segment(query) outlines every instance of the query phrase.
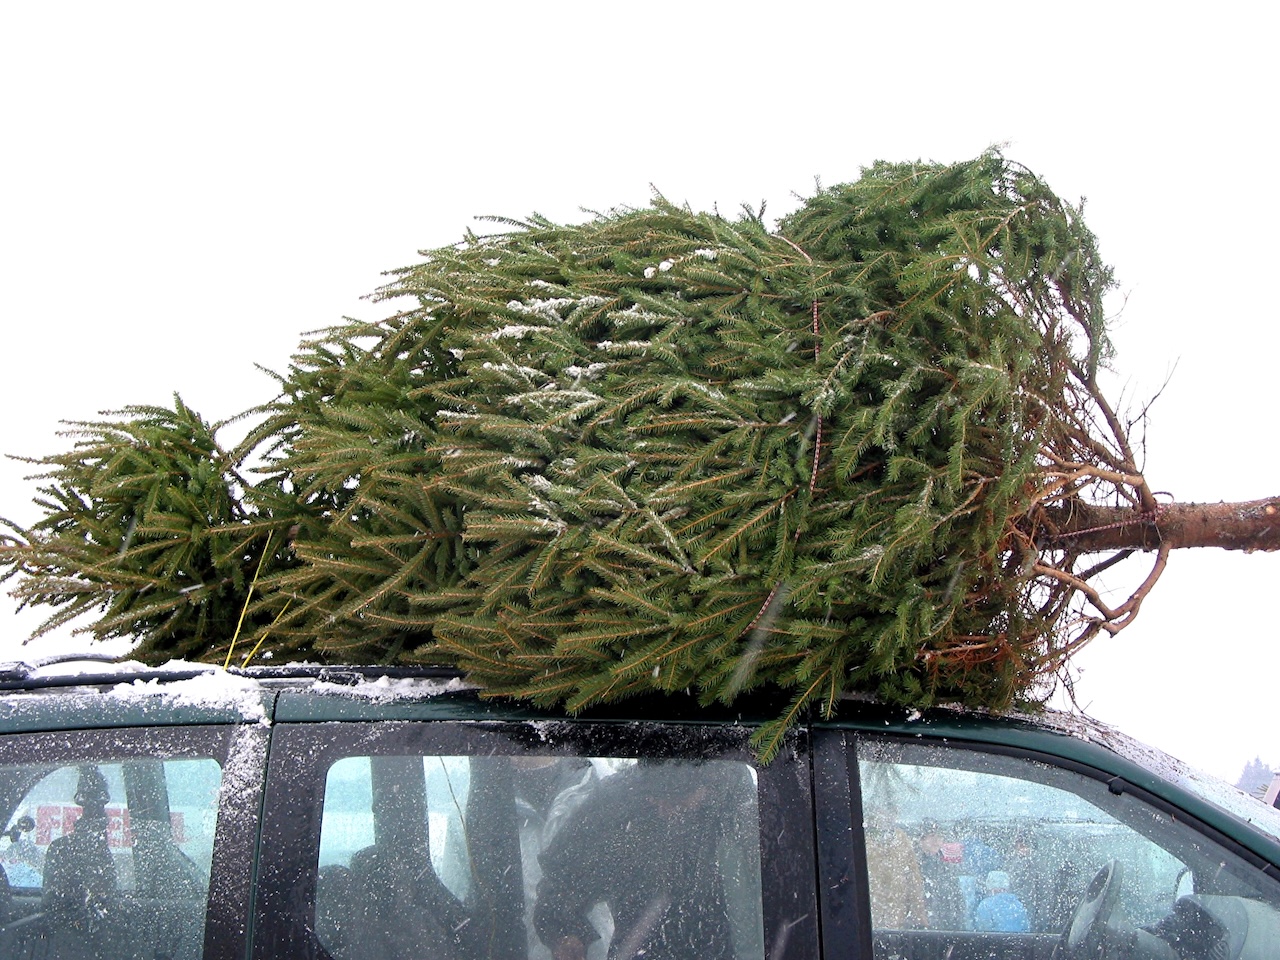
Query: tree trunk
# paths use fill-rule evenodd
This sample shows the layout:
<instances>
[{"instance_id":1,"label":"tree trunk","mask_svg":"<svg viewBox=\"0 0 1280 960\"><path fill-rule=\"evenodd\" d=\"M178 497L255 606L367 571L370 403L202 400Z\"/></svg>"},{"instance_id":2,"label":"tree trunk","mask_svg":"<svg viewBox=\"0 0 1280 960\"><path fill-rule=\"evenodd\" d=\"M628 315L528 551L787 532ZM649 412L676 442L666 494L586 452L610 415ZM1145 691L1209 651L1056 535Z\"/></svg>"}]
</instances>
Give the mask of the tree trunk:
<instances>
[{"instance_id":1,"label":"tree trunk","mask_svg":"<svg viewBox=\"0 0 1280 960\"><path fill-rule=\"evenodd\" d=\"M1070 510L1048 511L1050 522L1056 529L1043 544L1050 548L1068 543L1086 552L1127 549L1152 550L1163 544L1171 548L1214 547L1252 552L1280 550L1280 496L1252 501L1229 503L1164 503L1154 514L1123 507L1077 506Z\"/></svg>"}]
</instances>

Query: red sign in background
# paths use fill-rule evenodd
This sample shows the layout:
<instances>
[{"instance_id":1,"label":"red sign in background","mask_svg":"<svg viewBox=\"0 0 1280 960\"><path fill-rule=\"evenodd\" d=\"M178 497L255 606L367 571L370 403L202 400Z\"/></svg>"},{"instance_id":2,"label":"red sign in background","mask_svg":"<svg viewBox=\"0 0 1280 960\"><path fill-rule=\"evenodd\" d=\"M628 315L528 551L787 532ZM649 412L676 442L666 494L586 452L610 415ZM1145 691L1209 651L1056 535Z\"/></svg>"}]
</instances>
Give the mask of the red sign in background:
<instances>
[{"instance_id":1,"label":"red sign in background","mask_svg":"<svg viewBox=\"0 0 1280 960\"><path fill-rule=\"evenodd\" d=\"M36 811L35 845L46 848L54 839L73 832L75 823L83 813L83 808L73 804L41 804ZM128 848L133 846L133 838L130 826L129 810L121 804L107 805L106 811L108 819L107 833L109 846L116 848ZM173 832L173 838L176 843L186 842L185 819L181 811L170 812L170 820Z\"/></svg>"}]
</instances>

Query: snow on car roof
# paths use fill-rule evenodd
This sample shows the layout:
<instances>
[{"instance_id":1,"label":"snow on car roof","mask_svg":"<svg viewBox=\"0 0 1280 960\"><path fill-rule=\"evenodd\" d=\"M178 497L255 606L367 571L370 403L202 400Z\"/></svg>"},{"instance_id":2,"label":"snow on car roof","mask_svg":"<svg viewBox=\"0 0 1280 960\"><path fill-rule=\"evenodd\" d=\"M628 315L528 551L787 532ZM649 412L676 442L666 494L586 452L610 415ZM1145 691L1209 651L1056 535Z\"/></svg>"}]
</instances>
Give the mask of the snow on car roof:
<instances>
[{"instance_id":1,"label":"snow on car roof","mask_svg":"<svg viewBox=\"0 0 1280 960\"><path fill-rule=\"evenodd\" d=\"M268 718L261 685L257 680L214 667L193 664L189 667L205 667L187 678L172 680L157 677L139 678L117 684L108 690L108 696L119 699L158 696L177 707L232 707L239 716L249 721L267 722Z\"/></svg>"}]
</instances>

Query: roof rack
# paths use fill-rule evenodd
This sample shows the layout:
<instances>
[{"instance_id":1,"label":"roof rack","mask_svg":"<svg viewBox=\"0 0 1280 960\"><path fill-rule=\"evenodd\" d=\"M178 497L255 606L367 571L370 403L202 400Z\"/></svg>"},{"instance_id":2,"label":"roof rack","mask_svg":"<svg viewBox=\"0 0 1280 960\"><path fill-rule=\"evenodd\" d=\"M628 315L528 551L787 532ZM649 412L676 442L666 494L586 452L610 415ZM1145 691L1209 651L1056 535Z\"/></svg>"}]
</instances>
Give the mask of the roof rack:
<instances>
[{"instance_id":1,"label":"roof rack","mask_svg":"<svg viewBox=\"0 0 1280 960\"><path fill-rule=\"evenodd\" d=\"M65 653L50 656L31 661L16 661L0 663L0 679L7 680L23 679L45 667L70 662L119 663L119 658L112 655L96 653Z\"/></svg>"},{"instance_id":2,"label":"roof rack","mask_svg":"<svg viewBox=\"0 0 1280 960\"><path fill-rule=\"evenodd\" d=\"M463 676L463 672L455 667L444 665L362 665L297 663L243 668L229 668L230 673L262 680L285 679L321 679L334 682L342 682L342 678L347 678L353 683L372 677L386 677L390 679L451 679Z\"/></svg>"},{"instance_id":3,"label":"roof rack","mask_svg":"<svg viewBox=\"0 0 1280 960\"><path fill-rule=\"evenodd\" d=\"M175 681L188 679L224 669L217 664L190 663L156 666L148 666L130 660L102 654L63 654L29 662L0 663L0 691L47 689L61 687L111 685L127 680ZM439 665L410 666L346 665L298 663L244 668L228 667L226 673L262 681L316 680L345 685L355 685L369 678L386 677L390 679L455 679L463 675L457 668ZM71 672L42 673L46 667L79 662L105 665L102 669Z\"/></svg>"}]
</instances>

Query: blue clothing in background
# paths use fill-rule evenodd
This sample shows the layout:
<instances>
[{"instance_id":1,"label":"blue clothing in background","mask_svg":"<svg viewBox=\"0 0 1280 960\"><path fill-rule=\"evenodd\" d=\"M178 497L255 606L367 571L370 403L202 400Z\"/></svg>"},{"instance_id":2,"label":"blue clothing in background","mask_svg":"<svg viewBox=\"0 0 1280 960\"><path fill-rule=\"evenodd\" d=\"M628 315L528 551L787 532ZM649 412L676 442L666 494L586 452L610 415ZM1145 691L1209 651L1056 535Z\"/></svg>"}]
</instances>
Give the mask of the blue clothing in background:
<instances>
[{"instance_id":1,"label":"blue clothing in background","mask_svg":"<svg viewBox=\"0 0 1280 960\"><path fill-rule=\"evenodd\" d=\"M989 871L1001 869L1003 865L1003 858L997 850L988 844L978 839L970 839L963 842L963 863L965 872L979 876L985 876Z\"/></svg>"},{"instance_id":2,"label":"blue clothing in background","mask_svg":"<svg viewBox=\"0 0 1280 960\"><path fill-rule=\"evenodd\" d=\"M1027 932L1029 928L1028 914L1020 899L1015 894L1006 891L989 895L978 904L974 916L974 928L979 931L1002 932Z\"/></svg>"}]
</instances>

